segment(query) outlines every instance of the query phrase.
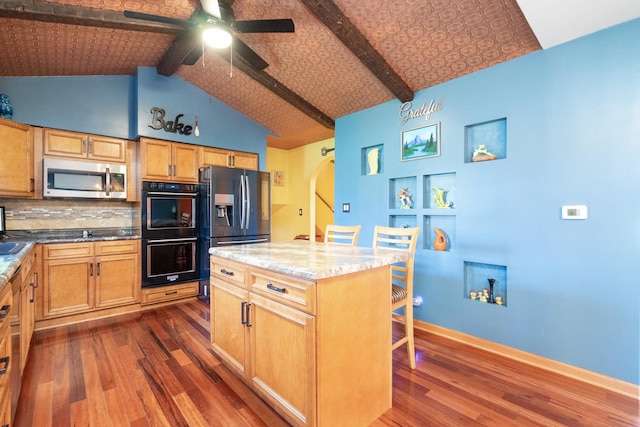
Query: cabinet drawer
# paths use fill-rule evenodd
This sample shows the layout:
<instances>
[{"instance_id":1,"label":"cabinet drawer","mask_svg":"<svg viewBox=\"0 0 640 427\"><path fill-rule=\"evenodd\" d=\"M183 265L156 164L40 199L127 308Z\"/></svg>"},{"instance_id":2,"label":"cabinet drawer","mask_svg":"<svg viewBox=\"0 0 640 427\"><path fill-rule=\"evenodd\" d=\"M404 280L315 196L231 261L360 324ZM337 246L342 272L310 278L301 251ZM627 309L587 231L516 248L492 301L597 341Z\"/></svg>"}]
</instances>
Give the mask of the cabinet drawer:
<instances>
[{"instance_id":1,"label":"cabinet drawer","mask_svg":"<svg viewBox=\"0 0 640 427\"><path fill-rule=\"evenodd\" d=\"M310 314L315 314L315 292L316 286L315 282L305 281L298 279L292 279L286 276L267 271L255 269L250 269L249 276L250 291L293 308L303 311Z\"/></svg>"},{"instance_id":2,"label":"cabinet drawer","mask_svg":"<svg viewBox=\"0 0 640 427\"><path fill-rule=\"evenodd\" d=\"M93 256L94 252L94 248L93 243L59 243L57 244L48 244L44 245L44 252L43 257L45 260L78 257Z\"/></svg>"},{"instance_id":3,"label":"cabinet drawer","mask_svg":"<svg viewBox=\"0 0 640 427\"><path fill-rule=\"evenodd\" d=\"M220 258L212 257L211 260L211 275L227 282L241 287L247 289L246 281L245 278L247 269L244 265Z\"/></svg>"},{"instance_id":4,"label":"cabinet drawer","mask_svg":"<svg viewBox=\"0 0 640 427\"><path fill-rule=\"evenodd\" d=\"M130 240L125 240L103 241L95 243L95 256L116 254L133 253L138 252L138 246L141 241L134 239Z\"/></svg>"},{"instance_id":5,"label":"cabinet drawer","mask_svg":"<svg viewBox=\"0 0 640 427\"><path fill-rule=\"evenodd\" d=\"M198 282L191 282L187 283L153 288L145 288L142 292L142 305L155 303L166 302L198 295L199 289Z\"/></svg>"}]
</instances>

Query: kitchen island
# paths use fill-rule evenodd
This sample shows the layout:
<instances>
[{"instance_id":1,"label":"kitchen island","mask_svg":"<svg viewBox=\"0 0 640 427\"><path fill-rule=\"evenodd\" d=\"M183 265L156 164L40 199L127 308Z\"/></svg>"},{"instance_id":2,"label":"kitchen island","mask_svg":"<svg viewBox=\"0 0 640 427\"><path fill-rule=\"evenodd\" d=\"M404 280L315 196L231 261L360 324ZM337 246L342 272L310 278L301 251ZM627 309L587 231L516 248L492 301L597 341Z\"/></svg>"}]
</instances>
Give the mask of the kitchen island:
<instances>
[{"instance_id":1,"label":"kitchen island","mask_svg":"<svg viewBox=\"0 0 640 427\"><path fill-rule=\"evenodd\" d=\"M405 260L408 255L397 251L298 241L211 248L211 338L213 351L237 374L292 424L315 426L366 426L391 407L392 382L390 265Z\"/></svg>"}]
</instances>

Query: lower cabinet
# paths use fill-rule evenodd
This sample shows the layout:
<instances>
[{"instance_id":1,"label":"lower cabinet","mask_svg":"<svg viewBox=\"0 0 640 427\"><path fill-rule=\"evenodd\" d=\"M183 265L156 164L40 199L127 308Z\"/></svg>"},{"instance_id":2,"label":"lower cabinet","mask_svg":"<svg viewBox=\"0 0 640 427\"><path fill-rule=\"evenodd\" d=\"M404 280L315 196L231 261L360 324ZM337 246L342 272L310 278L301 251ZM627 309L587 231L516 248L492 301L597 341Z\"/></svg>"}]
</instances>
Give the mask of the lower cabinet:
<instances>
[{"instance_id":1,"label":"lower cabinet","mask_svg":"<svg viewBox=\"0 0 640 427\"><path fill-rule=\"evenodd\" d=\"M392 402L391 311L390 267L386 265L352 273L312 280L211 255L211 333L212 349L224 363L292 425L319 426L354 425L369 425L390 407Z\"/></svg>"},{"instance_id":2,"label":"lower cabinet","mask_svg":"<svg viewBox=\"0 0 640 427\"><path fill-rule=\"evenodd\" d=\"M2 287L0 294L0 425L11 425L12 412L11 407L12 392L11 385L11 378L13 369L21 369L12 358L12 337L11 322L10 318L12 314L13 306L13 296L11 283Z\"/></svg>"},{"instance_id":3,"label":"lower cabinet","mask_svg":"<svg viewBox=\"0 0 640 427\"><path fill-rule=\"evenodd\" d=\"M42 318L50 318L92 311L93 310L139 303L141 294L140 273L140 240L119 240L112 241L48 244L43 247L43 291Z\"/></svg>"}]
</instances>

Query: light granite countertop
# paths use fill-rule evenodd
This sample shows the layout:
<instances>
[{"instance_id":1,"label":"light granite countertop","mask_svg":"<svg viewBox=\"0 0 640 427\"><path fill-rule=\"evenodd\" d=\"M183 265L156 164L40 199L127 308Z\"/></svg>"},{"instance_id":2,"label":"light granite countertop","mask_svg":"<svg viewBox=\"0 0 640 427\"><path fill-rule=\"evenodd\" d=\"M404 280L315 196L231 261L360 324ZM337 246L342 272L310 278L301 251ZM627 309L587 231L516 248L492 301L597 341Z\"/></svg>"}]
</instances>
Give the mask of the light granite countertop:
<instances>
[{"instance_id":1,"label":"light granite countertop","mask_svg":"<svg viewBox=\"0 0 640 427\"><path fill-rule=\"evenodd\" d=\"M212 255L268 270L301 278L315 280L367 270L407 260L409 255L405 252L381 248L376 249L363 247L357 247L300 240L293 241L251 244L210 248L209 253Z\"/></svg>"}]
</instances>

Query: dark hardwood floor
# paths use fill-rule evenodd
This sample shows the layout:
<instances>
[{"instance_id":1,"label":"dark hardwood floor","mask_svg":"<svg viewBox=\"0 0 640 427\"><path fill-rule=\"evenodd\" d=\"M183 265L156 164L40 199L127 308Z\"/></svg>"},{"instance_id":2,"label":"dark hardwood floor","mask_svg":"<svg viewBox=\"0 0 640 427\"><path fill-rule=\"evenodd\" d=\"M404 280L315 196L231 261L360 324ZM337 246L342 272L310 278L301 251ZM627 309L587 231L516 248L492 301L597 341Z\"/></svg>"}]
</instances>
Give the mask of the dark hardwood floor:
<instances>
[{"instance_id":1,"label":"dark hardwood floor","mask_svg":"<svg viewBox=\"0 0 640 427\"><path fill-rule=\"evenodd\" d=\"M209 306L199 301L194 301L114 318L89 322L35 333L14 426L270 426L286 426L285 422L223 366L209 349ZM534 368L452 341L418 331L416 335L417 370L409 370L404 346L394 352L393 406L371 426L640 426L638 400L623 396Z\"/></svg>"}]
</instances>

